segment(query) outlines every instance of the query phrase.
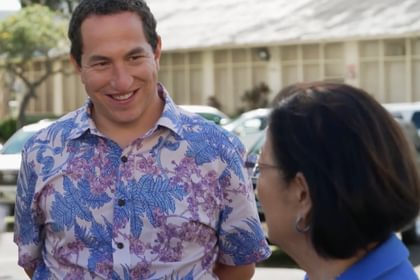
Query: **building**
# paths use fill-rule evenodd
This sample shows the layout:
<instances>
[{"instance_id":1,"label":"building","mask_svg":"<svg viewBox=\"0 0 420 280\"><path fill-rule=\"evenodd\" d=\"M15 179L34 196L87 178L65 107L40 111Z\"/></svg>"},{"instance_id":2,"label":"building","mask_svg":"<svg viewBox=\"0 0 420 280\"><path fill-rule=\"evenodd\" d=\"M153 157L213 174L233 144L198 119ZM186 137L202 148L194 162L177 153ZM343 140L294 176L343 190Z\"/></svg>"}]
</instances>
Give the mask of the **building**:
<instances>
[{"instance_id":1,"label":"building","mask_svg":"<svg viewBox=\"0 0 420 280\"><path fill-rule=\"evenodd\" d=\"M282 87L298 81L325 80L343 82L364 88L371 93L381 102L395 102L420 101L420 1L416 0L296 0L210 0L206 1L192 0L175 1L171 0L148 0L158 22L158 31L162 37L163 52L159 77L178 104L205 104L210 96L216 96L221 102L226 113L233 114L241 104L241 97L245 91L262 82L267 83L274 96ZM55 75L39 89L39 99L31 101L30 112L35 113L53 112L59 115L80 106L85 99L84 91L75 75ZM65 57L61 63L72 69Z\"/></svg>"}]
</instances>

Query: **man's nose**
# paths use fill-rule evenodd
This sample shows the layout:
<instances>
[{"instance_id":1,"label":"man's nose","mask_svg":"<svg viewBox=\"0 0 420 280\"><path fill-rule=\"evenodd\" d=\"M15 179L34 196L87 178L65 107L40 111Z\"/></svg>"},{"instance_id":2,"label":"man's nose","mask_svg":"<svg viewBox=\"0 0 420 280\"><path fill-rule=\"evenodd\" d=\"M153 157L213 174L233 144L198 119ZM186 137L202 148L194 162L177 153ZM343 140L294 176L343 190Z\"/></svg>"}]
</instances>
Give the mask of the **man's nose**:
<instances>
[{"instance_id":1,"label":"man's nose","mask_svg":"<svg viewBox=\"0 0 420 280\"><path fill-rule=\"evenodd\" d=\"M116 90L122 92L130 90L133 82L133 78L131 74L128 70L126 66L122 65L115 65L114 67L113 76L111 79L111 86Z\"/></svg>"}]
</instances>

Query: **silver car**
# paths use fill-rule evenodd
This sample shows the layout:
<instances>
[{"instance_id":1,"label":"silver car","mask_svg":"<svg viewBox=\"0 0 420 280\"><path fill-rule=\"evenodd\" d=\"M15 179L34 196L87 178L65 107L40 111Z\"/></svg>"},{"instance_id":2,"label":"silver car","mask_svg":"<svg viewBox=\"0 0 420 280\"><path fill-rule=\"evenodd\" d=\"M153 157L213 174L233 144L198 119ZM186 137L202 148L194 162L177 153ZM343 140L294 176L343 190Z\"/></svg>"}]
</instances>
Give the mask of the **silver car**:
<instances>
[{"instance_id":1,"label":"silver car","mask_svg":"<svg viewBox=\"0 0 420 280\"><path fill-rule=\"evenodd\" d=\"M267 122L271 109L267 108L261 108L248 111L242 114L237 118L231 122L223 126L223 128L237 135L244 145L248 152L251 148L261 136L263 132L267 126Z\"/></svg>"},{"instance_id":2,"label":"silver car","mask_svg":"<svg viewBox=\"0 0 420 280\"><path fill-rule=\"evenodd\" d=\"M10 214L14 206L16 195L16 188L17 178L21 163L21 152L26 141L38 131L46 127L52 123L52 120L42 120L34 124L26 125L17 131L9 138L0 151L0 206L1 204L3 209L5 204L8 209L8 214Z\"/></svg>"}]
</instances>

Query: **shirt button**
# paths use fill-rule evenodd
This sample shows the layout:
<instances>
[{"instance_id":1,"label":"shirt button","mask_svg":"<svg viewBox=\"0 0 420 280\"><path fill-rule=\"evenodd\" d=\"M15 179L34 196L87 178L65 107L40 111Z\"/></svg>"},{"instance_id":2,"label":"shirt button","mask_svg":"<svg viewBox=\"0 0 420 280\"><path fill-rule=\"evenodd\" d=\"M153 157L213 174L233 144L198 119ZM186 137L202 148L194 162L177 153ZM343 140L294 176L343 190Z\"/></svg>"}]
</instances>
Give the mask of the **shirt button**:
<instances>
[{"instance_id":1,"label":"shirt button","mask_svg":"<svg viewBox=\"0 0 420 280\"><path fill-rule=\"evenodd\" d=\"M123 163L127 162L128 159L127 156L123 156L122 155L121 160Z\"/></svg>"},{"instance_id":2,"label":"shirt button","mask_svg":"<svg viewBox=\"0 0 420 280\"><path fill-rule=\"evenodd\" d=\"M123 249L124 248L124 244L119 242L118 244L117 242L117 248L119 249Z\"/></svg>"},{"instance_id":3,"label":"shirt button","mask_svg":"<svg viewBox=\"0 0 420 280\"><path fill-rule=\"evenodd\" d=\"M123 199L119 199L118 201L118 205L121 207L125 205L125 200Z\"/></svg>"}]
</instances>

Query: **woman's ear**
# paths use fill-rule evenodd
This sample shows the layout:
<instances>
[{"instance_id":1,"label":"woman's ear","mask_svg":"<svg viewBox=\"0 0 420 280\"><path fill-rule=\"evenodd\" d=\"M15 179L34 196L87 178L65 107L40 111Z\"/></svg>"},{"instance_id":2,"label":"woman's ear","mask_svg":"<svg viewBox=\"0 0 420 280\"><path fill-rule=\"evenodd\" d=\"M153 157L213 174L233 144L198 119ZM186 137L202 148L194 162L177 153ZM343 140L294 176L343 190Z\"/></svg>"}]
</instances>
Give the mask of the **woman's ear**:
<instances>
[{"instance_id":1,"label":"woman's ear","mask_svg":"<svg viewBox=\"0 0 420 280\"><path fill-rule=\"evenodd\" d=\"M294 193L295 191L297 205L302 216L305 217L310 213L312 206L312 202L309 189L308 184L304 175L302 172L298 172L293 180L294 188Z\"/></svg>"}]
</instances>

